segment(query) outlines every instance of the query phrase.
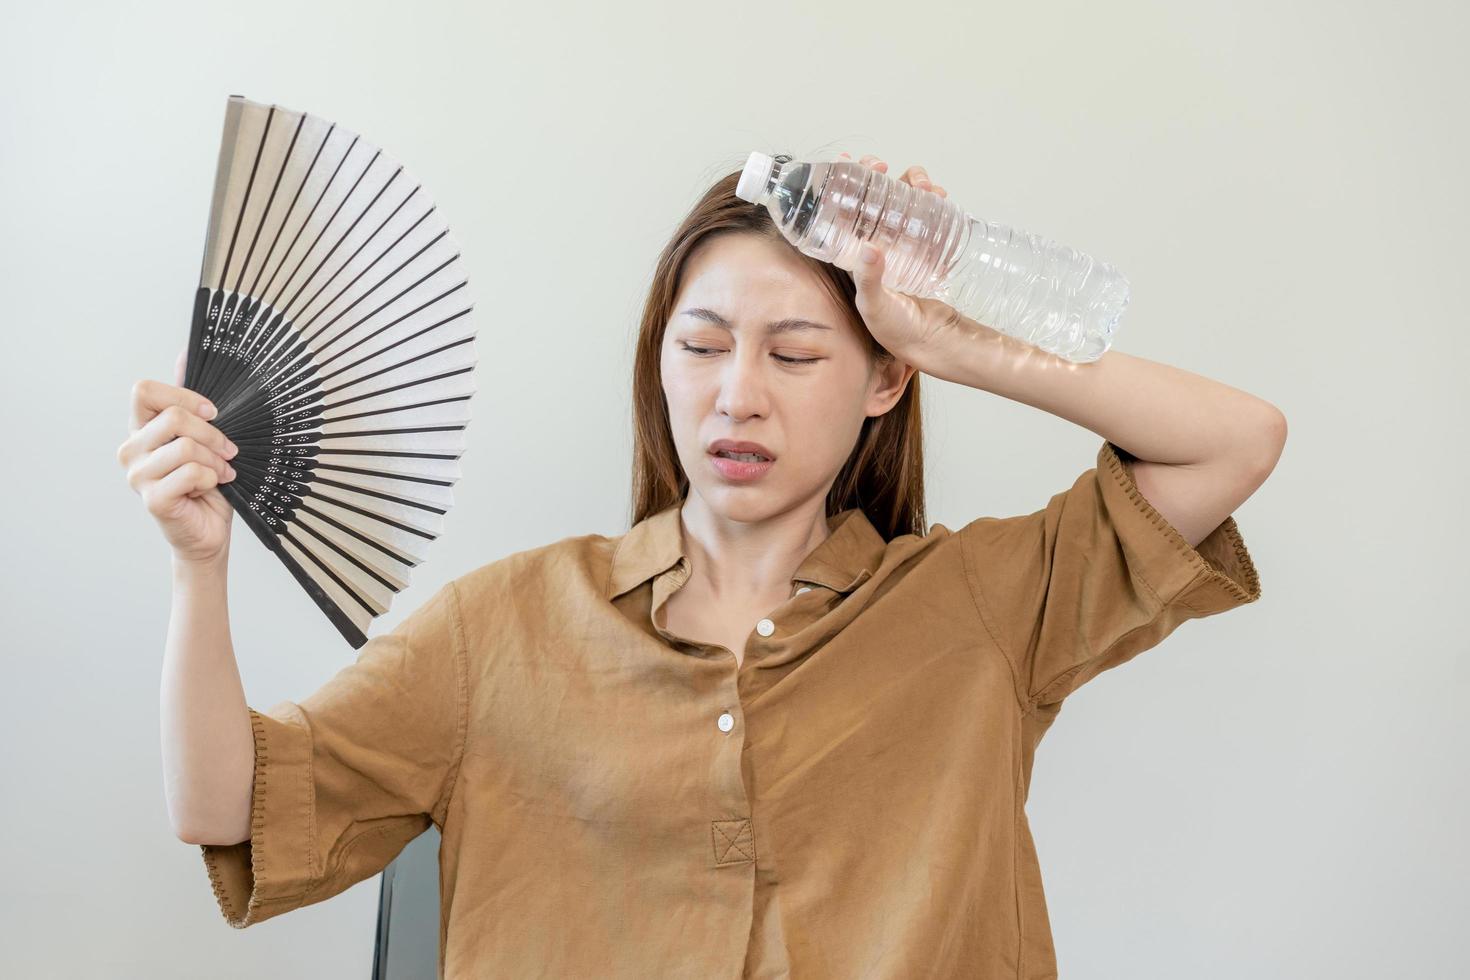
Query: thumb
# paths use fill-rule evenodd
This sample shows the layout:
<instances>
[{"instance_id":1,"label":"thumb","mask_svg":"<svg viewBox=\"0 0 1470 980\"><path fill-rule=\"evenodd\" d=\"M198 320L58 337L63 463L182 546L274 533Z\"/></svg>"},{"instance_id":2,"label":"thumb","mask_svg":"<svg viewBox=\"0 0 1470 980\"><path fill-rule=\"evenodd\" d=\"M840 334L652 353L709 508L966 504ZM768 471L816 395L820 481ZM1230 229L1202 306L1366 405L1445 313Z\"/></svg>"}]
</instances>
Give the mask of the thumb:
<instances>
[{"instance_id":1,"label":"thumb","mask_svg":"<svg viewBox=\"0 0 1470 980\"><path fill-rule=\"evenodd\" d=\"M188 349L186 345L179 353L176 359L175 366L175 386L182 386L186 371L187 357Z\"/></svg>"}]
</instances>

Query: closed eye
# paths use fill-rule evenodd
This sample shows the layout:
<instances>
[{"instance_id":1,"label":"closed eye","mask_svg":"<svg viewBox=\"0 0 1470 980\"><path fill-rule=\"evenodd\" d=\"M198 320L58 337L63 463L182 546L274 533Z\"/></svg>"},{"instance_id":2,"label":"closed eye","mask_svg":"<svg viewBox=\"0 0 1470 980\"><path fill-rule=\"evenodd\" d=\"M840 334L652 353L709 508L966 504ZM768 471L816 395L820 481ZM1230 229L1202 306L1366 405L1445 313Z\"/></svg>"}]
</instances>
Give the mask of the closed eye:
<instances>
[{"instance_id":1,"label":"closed eye","mask_svg":"<svg viewBox=\"0 0 1470 980\"><path fill-rule=\"evenodd\" d=\"M771 355L779 361L790 364L808 364L821 360L821 358L792 358L777 354ZM715 349L694 347L686 343L681 343L681 348L698 356L707 356L718 351Z\"/></svg>"}]
</instances>

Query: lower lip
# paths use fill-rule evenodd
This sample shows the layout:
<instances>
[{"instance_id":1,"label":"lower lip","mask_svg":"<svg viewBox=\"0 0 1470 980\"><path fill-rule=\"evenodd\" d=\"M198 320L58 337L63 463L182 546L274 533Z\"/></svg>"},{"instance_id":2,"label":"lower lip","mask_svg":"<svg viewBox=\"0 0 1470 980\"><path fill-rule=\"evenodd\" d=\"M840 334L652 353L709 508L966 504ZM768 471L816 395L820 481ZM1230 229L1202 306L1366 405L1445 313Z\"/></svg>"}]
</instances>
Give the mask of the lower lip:
<instances>
[{"instance_id":1,"label":"lower lip","mask_svg":"<svg viewBox=\"0 0 1470 980\"><path fill-rule=\"evenodd\" d=\"M759 479L774 465L774 460L755 462L747 462L711 454L710 457L716 469L727 479L739 482L747 482Z\"/></svg>"}]
</instances>

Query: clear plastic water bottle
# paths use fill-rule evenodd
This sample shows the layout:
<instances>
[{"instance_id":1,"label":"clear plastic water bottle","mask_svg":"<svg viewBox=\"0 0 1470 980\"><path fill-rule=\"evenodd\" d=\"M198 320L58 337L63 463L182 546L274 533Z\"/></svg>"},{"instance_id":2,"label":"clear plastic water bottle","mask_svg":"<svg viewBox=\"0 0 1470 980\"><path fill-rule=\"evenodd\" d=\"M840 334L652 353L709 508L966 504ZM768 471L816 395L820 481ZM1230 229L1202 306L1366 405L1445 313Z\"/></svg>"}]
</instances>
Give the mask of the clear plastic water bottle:
<instances>
[{"instance_id":1,"label":"clear plastic water bottle","mask_svg":"<svg viewBox=\"0 0 1470 980\"><path fill-rule=\"evenodd\" d=\"M736 196L767 208L785 237L803 253L852 272L863 240L870 240L886 253L885 286L911 295L938 299L984 325L1073 362L1094 362L1109 349L1130 294L1128 281L1112 266L1074 249L1004 225L975 218L950 199L911 185L854 161L809 162L752 151L739 180Z\"/></svg>"}]
</instances>

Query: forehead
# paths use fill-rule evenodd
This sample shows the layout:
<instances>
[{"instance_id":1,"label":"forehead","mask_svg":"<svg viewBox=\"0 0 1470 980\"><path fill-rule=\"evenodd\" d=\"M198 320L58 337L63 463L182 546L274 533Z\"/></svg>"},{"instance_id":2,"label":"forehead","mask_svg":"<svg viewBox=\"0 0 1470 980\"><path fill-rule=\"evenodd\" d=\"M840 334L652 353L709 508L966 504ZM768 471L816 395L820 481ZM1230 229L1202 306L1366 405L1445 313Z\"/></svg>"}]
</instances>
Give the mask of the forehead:
<instances>
[{"instance_id":1,"label":"forehead","mask_svg":"<svg viewBox=\"0 0 1470 980\"><path fill-rule=\"evenodd\" d=\"M703 241L688 260L673 312L676 320L687 321L691 318L678 316L678 311L694 306L709 308L731 321L738 332L747 324L758 325L788 317L802 317L827 324L840 331L847 316L843 307L836 303L816 274L786 245L747 234L724 234Z\"/></svg>"}]
</instances>

